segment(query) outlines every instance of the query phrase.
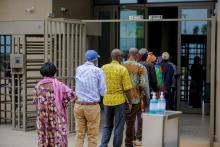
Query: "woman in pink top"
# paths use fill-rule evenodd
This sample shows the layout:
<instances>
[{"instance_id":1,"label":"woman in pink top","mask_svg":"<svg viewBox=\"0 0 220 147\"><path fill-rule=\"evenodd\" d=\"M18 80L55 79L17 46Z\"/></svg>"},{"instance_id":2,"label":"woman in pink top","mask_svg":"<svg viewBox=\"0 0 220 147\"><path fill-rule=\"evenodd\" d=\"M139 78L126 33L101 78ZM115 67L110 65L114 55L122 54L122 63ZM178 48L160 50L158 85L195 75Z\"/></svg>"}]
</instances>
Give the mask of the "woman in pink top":
<instances>
[{"instance_id":1,"label":"woman in pink top","mask_svg":"<svg viewBox=\"0 0 220 147\"><path fill-rule=\"evenodd\" d=\"M33 96L33 102L36 106L37 112L37 122L38 142L38 146L41 147L67 147L68 145L67 137L68 131L68 127L67 108L68 104L72 101L75 101L75 94L72 89L71 89L61 82L57 80L54 76L57 70L54 64L50 63L47 63L43 64L40 70L41 75L44 76L42 80L38 82L35 88Z\"/></svg>"}]
</instances>

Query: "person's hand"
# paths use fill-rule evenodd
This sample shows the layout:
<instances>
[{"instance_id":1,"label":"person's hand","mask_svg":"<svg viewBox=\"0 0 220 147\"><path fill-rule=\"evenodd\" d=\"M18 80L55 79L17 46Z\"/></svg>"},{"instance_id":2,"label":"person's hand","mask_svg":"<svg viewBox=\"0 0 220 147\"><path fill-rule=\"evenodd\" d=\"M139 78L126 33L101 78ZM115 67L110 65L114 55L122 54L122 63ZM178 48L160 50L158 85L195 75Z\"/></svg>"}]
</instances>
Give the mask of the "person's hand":
<instances>
[{"instance_id":1,"label":"person's hand","mask_svg":"<svg viewBox=\"0 0 220 147\"><path fill-rule=\"evenodd\" d=\"M132 104L130 103L128 103L128 109L131 113L132 108Z\"/></svg>"},{"instance_id":2,"label":"person's hand","mask_svg":"<svg viewBox=\"0 0 220 147\"><path fill-rule=\"evenodd\" d=\"M73 99L72 103L73 101L73 105L75 105L76 100L77 102L77 97L78 96L74 95Z\"/></svg>"}]
</instances>

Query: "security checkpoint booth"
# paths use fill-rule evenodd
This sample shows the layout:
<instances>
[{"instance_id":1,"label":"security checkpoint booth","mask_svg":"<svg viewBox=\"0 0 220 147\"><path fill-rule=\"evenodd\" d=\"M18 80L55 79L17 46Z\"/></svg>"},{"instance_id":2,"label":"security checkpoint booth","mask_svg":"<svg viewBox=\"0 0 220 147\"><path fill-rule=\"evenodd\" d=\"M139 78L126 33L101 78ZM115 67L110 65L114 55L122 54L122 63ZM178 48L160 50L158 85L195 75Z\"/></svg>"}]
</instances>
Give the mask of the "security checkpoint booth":
<instances>
[{"instance_id":1,"label":"security checkpoint booth","mask_svg":"<svg viewBox=\"0 0 220 147\"><path fill-rule=\"evenodd\" d=\"M0 34L5 34L1 36L1 43L5 43L5 46L1 47L1 74L0 79L1 83L0 116L0 124L12 124L12 129L26 131L35 129L36 121L36 112L35 107L32 103L32 92L38 80L42 78L39 72L41 65L45 62L49 61L53 63L57 66L58 72L56 76L62 81L72 88L74 88L74 73L76 67L84 61L84 54L86 46L86 25L79 20L47 19L49 20L35 21L24 21L0 22ZM69 108L69 123L70 132L74 132L74 126L73 107L72 104Z\"/></svg>"}]
</instances>

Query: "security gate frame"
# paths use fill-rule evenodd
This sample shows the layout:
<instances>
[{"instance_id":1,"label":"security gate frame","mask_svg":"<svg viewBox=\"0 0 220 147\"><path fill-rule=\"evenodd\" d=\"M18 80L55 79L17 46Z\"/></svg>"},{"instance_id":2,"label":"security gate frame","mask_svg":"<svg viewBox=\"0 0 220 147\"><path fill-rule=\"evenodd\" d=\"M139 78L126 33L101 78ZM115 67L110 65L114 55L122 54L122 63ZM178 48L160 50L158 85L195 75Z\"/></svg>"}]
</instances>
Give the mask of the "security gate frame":
<instances>
[{"instance_id":1,"label":"security gate frame","mask_svg":"<svg viewBox=\"0 0 220 147\"><path fill-rule=\"evenodd\" d=\"M86 24L79 20L53 19L48 19L39 23L40 25L43 24L43 35L41 32L36 34L30 33L14 32L7 34L11 36L12 40L11 49L11 54L22 54L24 57L23 67L21 73L15 73L11 72L12 76L12 95L10 104L11 106L10 115L5 116L4 120L9 119L12 121L12 128L15 130L21 130L26 131L35 129L36 123L36 112L35 107L32 103L32 92L37 82L43 77L39 74L39 70L42 64L49 61L55 64L58 70L57 77L66 84L72 88L74 88L75 75L75 68L84 61L84 55L86 44ZM74 123L73 108L72 104L68 107L69 111L69 131L74 132L75 128ZM4 104L3 103L0 98L0 104ZM3 95L7 96L6 91ZM13 30L17 30L14 27Z\"/></svg>"},{"instance_id":2,"label":"security gate frame","mask_svg":"<svg viewBox=\"0 0 220 147\"><path fill-rule=\"evenodd\" d=\"M58 79L59 79L65 83L70 87L74 89L75 84L75 71L76 67L84 62L84 53L86 49L86 24L80 21L72 20L49 19L48 19L45 24L45 62L49 61L53 63L57 66L58 71L57 75ZM75 127L74 114L73 115L74 109L72 102L68 108L69 124L69 129L70 133L75 131Z\"/></svg>"}]
</instances>

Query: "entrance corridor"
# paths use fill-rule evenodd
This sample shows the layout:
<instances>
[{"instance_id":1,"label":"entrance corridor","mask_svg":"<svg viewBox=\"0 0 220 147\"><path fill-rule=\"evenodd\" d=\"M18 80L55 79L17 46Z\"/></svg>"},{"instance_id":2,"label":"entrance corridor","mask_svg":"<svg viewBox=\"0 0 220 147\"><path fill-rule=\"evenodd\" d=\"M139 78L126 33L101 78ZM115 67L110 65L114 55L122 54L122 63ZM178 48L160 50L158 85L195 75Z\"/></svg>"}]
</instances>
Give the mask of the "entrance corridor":
<instances>
[{"instance_id":1,"label":"entrance corridor","mask_svg":"<svg viewBox=\"0 0 220 147\"><path fill-rule=\"evenodd\" d=\"M209 147L208 139L209 133L208 134L209 126L209 118L208 116L194 115L187 115L185 114L181 116L180 123L180 147ZM12 130L10 125L0 125L0 147L37 147L37 142L36 137L37 139L36 131L25 132L21 131L14 131ZM74 140L75 136L74 134L70 134L69 139L69 147L74 147ZM111 139L109 146L110 147L112 147L112 141ZM101 138L101 133L99 139L99 145ZM83 146L87 147L87 144Z\"/></svg>"}]
</instances>

